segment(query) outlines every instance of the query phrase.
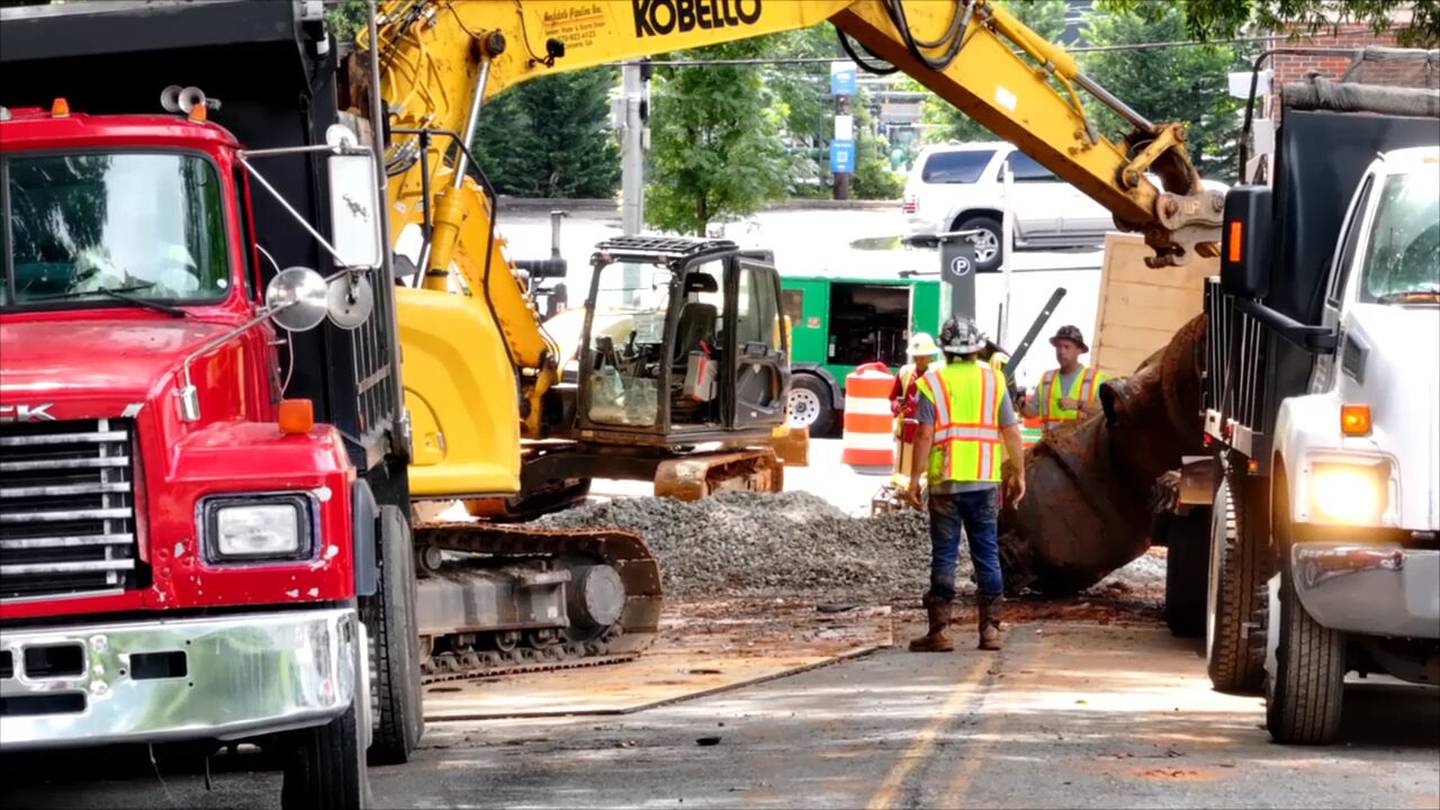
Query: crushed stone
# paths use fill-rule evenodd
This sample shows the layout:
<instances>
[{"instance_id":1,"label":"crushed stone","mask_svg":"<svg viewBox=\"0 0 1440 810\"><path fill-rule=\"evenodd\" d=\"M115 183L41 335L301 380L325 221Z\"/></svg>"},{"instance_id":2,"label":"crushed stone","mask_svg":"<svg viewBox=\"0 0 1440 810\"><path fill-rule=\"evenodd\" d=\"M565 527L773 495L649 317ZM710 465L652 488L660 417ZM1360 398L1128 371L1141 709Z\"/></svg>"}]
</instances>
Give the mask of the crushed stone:
<instances>
[{"instance_id":1,"label":"crushed stone","mask_svg":"<svg viewBox=\"0 0 1440 810\"><path fill-rule=\"evenodd\" d=\"M693 503L654 497L628 498L588 504L542 517L536 524L553 528L616 528L639 533L659 560L665 591L676 598L785 594L846 595L871 601L888 600L900 596L917 597L927 587L930 543L925 513L909 510L872 517L851 517L819 496L799 491L770 494L737 491L721 493ZM962 593L973 593L968 555L962 548L957 574L957 589Z\"/></svg>"}]
</instances>

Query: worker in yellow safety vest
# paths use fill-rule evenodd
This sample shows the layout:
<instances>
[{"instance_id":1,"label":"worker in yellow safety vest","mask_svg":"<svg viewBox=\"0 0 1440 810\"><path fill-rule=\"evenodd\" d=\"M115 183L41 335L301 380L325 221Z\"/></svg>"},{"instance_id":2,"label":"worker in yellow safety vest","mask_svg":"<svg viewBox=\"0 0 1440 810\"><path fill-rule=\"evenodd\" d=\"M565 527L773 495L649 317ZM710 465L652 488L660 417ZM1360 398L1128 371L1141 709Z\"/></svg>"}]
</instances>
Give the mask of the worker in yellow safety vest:
<instances>
[{"instance_id":1,"label":"worker in yellow safety vest","mask_svg":"<svg viewBox=\"0 0 1440 810\"><path fill-rule=\"evenodd\" d=\"M918 383L917 431L907 499L918 507L922 501L921 480L928 481L928 508L932 550L929 588L924 597L929 627L926 635L911 642L910 650L931 652L952 651L953 645L945 635L955 594L954 577L962 532L967 537L977 585L979 650L1000 650L1000 608L1003 597L1003 581L999 561L997 525L1002 477L1010 488L1014 503L1024 497L1023 448L1017 415L1001 375L977 357L987 341L972 321L951 319L943 326L940 343L948 364L925 374ZM1001 445L1008 453L1002 464Z\"/></svg>"},{"instance_id":2,"label":"worker in yellow safety vest","mask_svg":"<svg viewBox=\"0 0 1440 810\"><path fill-rule=\"evenodd\" d=\"M901 368L895 378L890 395L892 413L894 417L895 454L892 475L892 483L903 490L907 486L916 424L915 417L918 397L917 382L938 361L939 349L930 334L917 331L909 340L907 351L910 362Z\"/></svg>"},{"instance_id":3,"label":"worker in yellow safety vest","mask_svg":"<svg viewBox=\"0 0 1440 810\"><path fill-rule=\"evenodd\" d=\"M1088 368L1079 362L1080 356L1090 350L1077 326L1067 325L1061 327L1051 339L1058 367L1044 373L1039 384L1023 406L1023 414L1028 417L1040 417L1044 431L1048 432L1063 423L1073 421L1101 409L1098 395L1099 385L1109 376L1096 369Z\"/></svg>"},{"instance_id":4,"label":"worker in yellow safety vest","mask_svg":"<svg viewBox=\"0 0 1440 810\"><path fill-rule=\"evenodd\" d=\"M907 352L910 362L901 367L895 379L890 396L892 412L895 416L896 437L901 437L903 424L906 418L913 418L915 412L917 391L916 384L937 358L940 352L932 337L928 333L918 332L911 337L908 344Z\"/></svg>"}]
</instances>

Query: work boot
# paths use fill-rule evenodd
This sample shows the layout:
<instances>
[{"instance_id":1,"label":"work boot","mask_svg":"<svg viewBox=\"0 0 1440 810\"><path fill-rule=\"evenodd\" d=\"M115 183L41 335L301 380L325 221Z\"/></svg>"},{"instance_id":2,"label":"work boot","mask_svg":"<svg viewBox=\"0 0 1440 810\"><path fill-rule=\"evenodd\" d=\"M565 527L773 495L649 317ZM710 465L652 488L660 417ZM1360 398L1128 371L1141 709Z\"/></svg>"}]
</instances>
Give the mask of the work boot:
<instances>
[{"instance_id":1,"label":"work boot","mask_svg":"<svg viewBox=\"0 0 1440 810\"><path fill-rule=\"evenodd\" d=\"M1002 649L1000 627L1003 596L998 595L994 596L980 595L978 599L978 623L979 639L978 650L997 651Z\"/></svg>"},{"instance_id":2,"label":"work boot","mask_svg":"<svg viewBox=\"0 0 1440 810\"><path fill-rule=\"evenodd\" d=\"M925 636L914 639L909 643L909 650L919 652L946 652L953 651L954 647L950 639L944 634L951 617L951 602L933 601L927 597L925 601L928 621L928 632Z\"/></svg>"}]
</instances>

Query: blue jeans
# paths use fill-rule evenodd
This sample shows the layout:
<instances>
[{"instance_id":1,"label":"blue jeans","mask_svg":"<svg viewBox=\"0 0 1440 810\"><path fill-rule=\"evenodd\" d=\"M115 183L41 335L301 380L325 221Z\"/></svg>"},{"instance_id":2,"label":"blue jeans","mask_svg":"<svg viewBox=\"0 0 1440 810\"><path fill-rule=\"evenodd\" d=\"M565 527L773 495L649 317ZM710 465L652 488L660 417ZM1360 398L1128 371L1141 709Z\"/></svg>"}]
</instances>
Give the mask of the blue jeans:
<instances>
[{"instance_id":1,"label":"blue jeans","mask_svg":"<svg viewBox=\"0 0 1440 810\"><path fill-rule=\"evenodd\" d=\"M1003 581L1000 567L997 533L997 520L999 508L999 489L992 489L946 495L931 493L929 497L930 531L932 543L932 553L929 600L944 602L952 601L955 596L955 573L962 530L968 539L978 592L981 596L998 596L1003 594Z\"/></svg>"}]
</instances>

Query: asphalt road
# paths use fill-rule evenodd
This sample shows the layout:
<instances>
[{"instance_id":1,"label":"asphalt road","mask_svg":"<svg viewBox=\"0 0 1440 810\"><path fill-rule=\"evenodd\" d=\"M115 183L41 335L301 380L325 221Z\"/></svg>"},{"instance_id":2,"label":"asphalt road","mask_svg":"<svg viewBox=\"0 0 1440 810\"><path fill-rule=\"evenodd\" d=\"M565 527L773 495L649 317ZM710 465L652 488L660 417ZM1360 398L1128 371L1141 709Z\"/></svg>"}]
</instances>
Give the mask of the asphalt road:
<instances>
[{"instance_id":1,"label":"asphalt road","mask_svg":"<svg viewBox=\"0 0 1440 810\"><path fill-rule=\"evenodd\" d=\"M1211 692L1194 649L1157 628L1043 623L1014 627L1004 653L913 654L897 649L799 675L627 716L432 724L416 760L407 766L371 769L374 798L380 807L1095 807L1440 807L1440 691L1362 681L1348 691L1341 743L1327 748L1280 747L1267 742L1261 700ZM264 807L278 804L278 777L253 771L258 755L216 760L209 792L201 776L161 761L162 782L145 759L106 751L3 759L0 807Z\"/></svg>"}]
</instances>

